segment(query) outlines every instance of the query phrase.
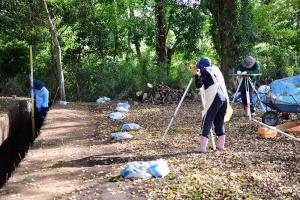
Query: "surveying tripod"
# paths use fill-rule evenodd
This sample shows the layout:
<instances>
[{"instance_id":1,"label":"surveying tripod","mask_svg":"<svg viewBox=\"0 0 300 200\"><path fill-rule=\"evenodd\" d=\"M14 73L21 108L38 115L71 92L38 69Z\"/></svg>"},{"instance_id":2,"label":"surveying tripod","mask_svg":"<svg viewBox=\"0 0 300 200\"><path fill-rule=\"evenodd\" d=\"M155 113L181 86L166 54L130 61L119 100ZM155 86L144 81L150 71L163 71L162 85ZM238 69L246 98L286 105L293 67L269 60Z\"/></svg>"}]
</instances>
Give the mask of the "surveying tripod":
<instances>
[{"instance_id":1,"label":"surveying tripod","mask_svg":"<svg viewBox=\"0 0 300 200\"><path fill-rule=\"evenodd\" d=\"M240 78L239 84L237 89L234 95L234 97L231 103L232 104L233 104L237 97L237 95L244 80L245 83L246 95L247 108L246 106L247 111L247 115L251 121L252 115L251 117L250 104L251 104L250 99L250 89L251 87L253 91L256 96L257 96L258 100L262 107L265 112L265 109L260 98L258 93L256 89L255 90L255 86L252 81L251 78L252 77L262 75L260 74L232 74L232 76L236 76Z\"/></svg>"}]
</instances>

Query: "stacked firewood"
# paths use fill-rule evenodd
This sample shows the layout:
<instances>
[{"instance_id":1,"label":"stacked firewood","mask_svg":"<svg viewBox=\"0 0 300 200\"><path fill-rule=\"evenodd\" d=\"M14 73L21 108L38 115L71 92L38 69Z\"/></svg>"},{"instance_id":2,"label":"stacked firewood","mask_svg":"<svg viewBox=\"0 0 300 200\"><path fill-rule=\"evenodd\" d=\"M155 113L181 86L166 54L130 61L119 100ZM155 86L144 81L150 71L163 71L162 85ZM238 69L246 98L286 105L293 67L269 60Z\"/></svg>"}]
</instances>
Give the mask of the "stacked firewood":
<instances>
[{"instance_id":1,"label":"stacked firewood","mask_svg":"<svg viewBox=\"0 0 300 200\"><path fill-rule=\"evenodd\" d=\"M165 85L158 85L152 86L152 85L148 83L146 87L145 87L141 90L137 92L136 93L137 98L138 100L143 102L144 103L155 104L159 104L174 103L179 102L183 95L184 91L184 89L179 90L177 89L173 89ZM195 98L195 92L191 90L186 94L185 100L194 100Z\"/></svg>"}]
</instances>

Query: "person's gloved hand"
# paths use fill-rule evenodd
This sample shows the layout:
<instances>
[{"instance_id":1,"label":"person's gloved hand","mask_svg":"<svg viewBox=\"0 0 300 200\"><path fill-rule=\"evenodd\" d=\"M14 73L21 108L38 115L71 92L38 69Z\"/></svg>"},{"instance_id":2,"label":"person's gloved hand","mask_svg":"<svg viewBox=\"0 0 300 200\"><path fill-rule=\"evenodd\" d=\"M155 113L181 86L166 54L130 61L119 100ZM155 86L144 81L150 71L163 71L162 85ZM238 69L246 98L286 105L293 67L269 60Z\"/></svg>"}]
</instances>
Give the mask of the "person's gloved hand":
<instances>
[{"instance_id":1,"label":"person's gloved hand","mask_svg":"<svg viewBox=\"0 0 300 200\"><path fill-rule=\"evenodd\" d=\"M200 74L200 70L194 65L192 65L192 76L196 78L198 78Z\"/></svg>"},{"instance_id":2,"label":"person's gloved hand","mask_svg":"<svg viewBox=\"0 0 300 200\"><path fill-rule=\"evenodd\" d=\"M241 71L237 71L237 74L241 74Z\"/></svg>"},{"instance_id":3,"label":"person's gloved hand","mask_svg":"<svg viewBox=\"0 0 300 200\"><path fill-rule=\"evenodd\" d=\"M200 75L200 71L193 73L193 77L196 79L199 79Z\"/></svg>"},{"instance_id":4,"label":"person's gloved hand","mask_svg":"<svg viewBox=\"0 0 300 200\"><path fill-rule=\"evenodd\" d=\"M247 71L244 71L240 74L247 74Z\"/></svg>"}]
</instances>

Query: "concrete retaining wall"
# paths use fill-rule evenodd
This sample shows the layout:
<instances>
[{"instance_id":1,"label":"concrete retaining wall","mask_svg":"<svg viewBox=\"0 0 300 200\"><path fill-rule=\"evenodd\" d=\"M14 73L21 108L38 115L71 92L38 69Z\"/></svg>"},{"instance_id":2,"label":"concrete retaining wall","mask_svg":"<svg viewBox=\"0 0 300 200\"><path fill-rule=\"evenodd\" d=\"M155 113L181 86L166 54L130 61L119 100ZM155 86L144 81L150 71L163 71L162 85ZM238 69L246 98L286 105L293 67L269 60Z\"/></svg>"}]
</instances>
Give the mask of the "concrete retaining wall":
<instances>
[{"instance_id":1,"label":"concrete retaining wall","mask_svg":"<svg viewBox=\"0 0 300 200\"><path fill-rule=\"evenodd\" d=\"M18 98L0 97L0 161L0 188L3 186L14 170L25 156L25 155L33 141L34 138L32 132L31 110L31 106L30 99L26 98Z\"/></svg>"},{"instance_id":2,"label":"concrete retaining wall","mask_svg":"<svg viewBox=\"0 0 300 200\"><path fill-rule=\"evenodd\" d=\"M8 114L0 114L0 147L1 145L4 141L6 139L7 139L9 132L9 118Z\"/></svg>"}]
</instances>

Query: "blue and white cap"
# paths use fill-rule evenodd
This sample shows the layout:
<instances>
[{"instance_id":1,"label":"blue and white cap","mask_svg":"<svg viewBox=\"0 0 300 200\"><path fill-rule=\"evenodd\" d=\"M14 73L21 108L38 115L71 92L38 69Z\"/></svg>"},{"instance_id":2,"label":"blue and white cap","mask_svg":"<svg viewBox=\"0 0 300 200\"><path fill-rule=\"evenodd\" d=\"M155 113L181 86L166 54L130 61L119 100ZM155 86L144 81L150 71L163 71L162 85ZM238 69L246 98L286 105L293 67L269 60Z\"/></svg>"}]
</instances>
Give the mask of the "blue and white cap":
<instances>
[{"instance_id":1,"label":"blue and white cap","mask_svg":"<svg viewBox=\"0 0 300 200\"><path fill-rule=\"evenodd\" d=\"M212 66L211 59L207 57L203 57L196 63L196 67L200 69L201 70L206 70L207 67L211 67Z\"/></svg>"}]
</instances>

